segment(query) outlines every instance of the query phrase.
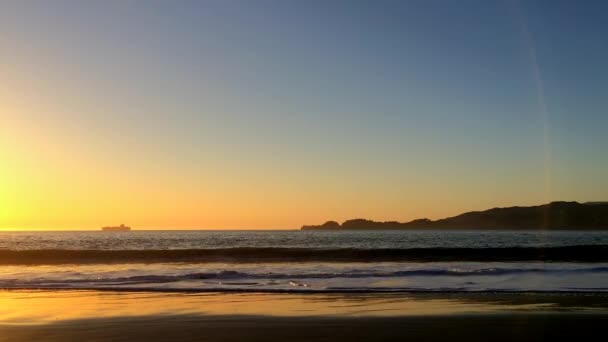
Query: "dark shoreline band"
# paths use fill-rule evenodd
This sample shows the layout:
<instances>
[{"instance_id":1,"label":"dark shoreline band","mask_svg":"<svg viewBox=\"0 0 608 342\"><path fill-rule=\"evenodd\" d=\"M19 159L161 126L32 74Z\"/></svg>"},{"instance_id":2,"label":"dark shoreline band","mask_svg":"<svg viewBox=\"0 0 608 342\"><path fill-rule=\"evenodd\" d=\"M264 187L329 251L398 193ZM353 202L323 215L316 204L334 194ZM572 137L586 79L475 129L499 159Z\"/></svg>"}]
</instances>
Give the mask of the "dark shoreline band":
<instances>
[{"instance_id":1,"label":"dark shoreline band","mask_svg":"<svg viewBox=\"0 0 608 342\"><path fill-rule=\"evenodd\" d=\"M572 262L608 262L608 245L578 245L576 246L548 247L465 248L422 248L400 249L356 249L352 248L338 249L278 248L248 248L244 247L215 249L146 250L0 250L0 265L32 265L77 264L134 263L191 262L316 262L324 261L331 262L370 262L393 261L429 262L438 261L488 261L500 262L523 261Z\"/></svg>"}]
</instances>

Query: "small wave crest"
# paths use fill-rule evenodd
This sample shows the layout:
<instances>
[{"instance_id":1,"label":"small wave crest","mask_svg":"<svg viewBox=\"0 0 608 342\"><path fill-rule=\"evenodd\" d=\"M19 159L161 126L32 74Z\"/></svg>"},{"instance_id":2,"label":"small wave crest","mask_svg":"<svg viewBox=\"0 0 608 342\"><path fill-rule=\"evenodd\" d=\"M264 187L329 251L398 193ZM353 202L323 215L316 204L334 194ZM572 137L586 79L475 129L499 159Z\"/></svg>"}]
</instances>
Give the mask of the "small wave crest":
<instances>
[{"instance_id":1,"label":"small wave crest","mask_svg":"<svg viewBox=\"0 0 608 342\"><path fill-rule=\"evenodd\" d=\"M90 284L157 284L193 280L222 282L227 281L237 281L241 283L248 280L253 281L262 281L284 280L293 285L304 286L298 281L307 280L338 279L393 278L412 277L436 277L440 276L459 277L515 275L529 274L552 275L564 275L591 274L608 273L608 267L590 267L586 268L562 269L528 268L483 268L471 270L425 269L406 270L389 272L354 272L332 273L260 273L242 272L230 270L224 270L217 272L207 272L189 273L177 275L143 275L123 277L111 277L105 278L97 277L88 277L84 275L79 279L47 279L39 277L32 280L6 279L0 281L0 286L6 286L19 284L24 286L26 285L79 284L85 283Z\"/></svg>"}]
</instances>

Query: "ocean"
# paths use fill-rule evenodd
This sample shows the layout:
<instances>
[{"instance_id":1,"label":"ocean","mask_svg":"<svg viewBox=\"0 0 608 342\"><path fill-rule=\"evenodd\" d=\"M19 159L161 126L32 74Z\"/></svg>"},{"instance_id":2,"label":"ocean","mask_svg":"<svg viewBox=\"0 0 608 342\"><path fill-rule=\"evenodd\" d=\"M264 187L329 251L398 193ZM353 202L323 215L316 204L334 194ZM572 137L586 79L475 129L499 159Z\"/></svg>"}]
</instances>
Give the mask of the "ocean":
<instances>
[{"instance_id":1,"label":"ocean","mask_svg":"<svg viewBox=\"0 0 608 342\"><path fill-rule=\"evenodd\" d=\"M407 231L152 231L106 232L96 231L0 232L0 287L7 289L87 289L129 291L240 292L317 292L535 292L578 293L608 292L608 232L562 231Z\"/></svg>"}]
</instances>

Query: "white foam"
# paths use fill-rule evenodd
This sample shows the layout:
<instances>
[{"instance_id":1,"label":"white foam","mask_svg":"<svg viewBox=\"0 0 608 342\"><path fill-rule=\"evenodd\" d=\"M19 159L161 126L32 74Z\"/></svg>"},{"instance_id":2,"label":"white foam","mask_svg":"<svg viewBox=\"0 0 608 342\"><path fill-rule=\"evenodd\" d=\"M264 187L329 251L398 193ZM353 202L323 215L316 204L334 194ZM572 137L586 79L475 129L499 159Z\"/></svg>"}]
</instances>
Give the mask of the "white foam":
<instances>
[{"instance_id":1,"label":"white foam","mask_svg":"<svg viewBox=\"0 0 608 342\"><path fill-rule=\"evenodd\" d=\"M43 266L22 267L10 266L0 266L0 288L15 288L127 289L213 291L350 291L506 291L521 292L532 291L565 292L608 292L608 263L587 264L581 263L505 263L447 262L417 263L389 262L383 263L279 263L253 264L154 264Z\"/></svg>"}]
</instances>

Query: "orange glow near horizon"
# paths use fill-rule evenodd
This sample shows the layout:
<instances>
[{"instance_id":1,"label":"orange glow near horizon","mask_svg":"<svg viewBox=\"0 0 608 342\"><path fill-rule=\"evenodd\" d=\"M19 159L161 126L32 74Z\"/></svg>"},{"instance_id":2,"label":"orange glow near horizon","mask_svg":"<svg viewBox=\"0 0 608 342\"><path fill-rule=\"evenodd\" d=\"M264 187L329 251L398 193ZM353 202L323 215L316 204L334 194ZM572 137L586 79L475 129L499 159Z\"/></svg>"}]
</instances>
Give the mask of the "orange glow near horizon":
<instances>
[{"instance_id":1,"label":"orange glow near horizon","mask_svg":"<svg viewBox=\"0 0 608 342\"><path fill-rule=\"evenodd\" d=\"M102 226L124 223L136 229L296 229L305 224L318 224L330 220L342 221L354 218L366 218L381 221L395 220L404 221L426 217L434 219L458 214L465 211L485 209L495 206L537 204L544 200L531 195L527 204L517 200L517 193L502 197L470 187L468 182L451 184L448 193L444 184L436 182L432 176L399 174L390 170L381 172L384 177L374 177L374 171L363 167L325 169L312 166L302 169L286 167L275 162L267 165L221 158L194 165L184 165L184 161L162 159L168 157L151 154L144 157L135 152L126 155L120 146L105 147L98 141L83 141L62 131L42 130L26 120L5 120L0 137L0 157L3 162L0 166L0 230L97 230Z\"/></svg>"},{"instance_id":2,"label":"orange glow near horizon","mask_svg":"<svg viewBox=\"0 0 608 342\"><path fill-rule=\"evenodd\" d=\"M477 60L469 66L465 57L447 61L467 76L460 81L442 77L426 58L393 64L403 78L381 77L393 73L377 72L376 51L367 47L359 53L373 52L373 58L354 58L359 45L324 56L326 49L321 47L314 59L284 54L295 40L277 36L277 45L264 40L260 46L285 46L285 51L253 50L256 41L233 41L225 37L249 37L251 26L208 24L221 31L203 29L189 32L195 25L150 25L163 17L141 10L125 11L100 3L96 9L72 5L69 10L56 5L40 5L41 11L17 1L2 23L3 33L0 93L0 230L99 230L101 226L125 224L137 229L297 229L303 225L360 218L382 221L408 221L421 218L436 219L493 207L536 205L556 200L603 201L608 191L603 131L582 140L583 126L571 130L572 122L564 121L562 127L540 122L535 103L536 90L526 93L528 71L511 68L508 75L520 71L512 88L519 91L506 98L494 78L463 93L464 89L444 85L473 82L469 73L481 70ZM399 44L411 44L412 50L421 49L422 36L410 42L399 33ZM575 121L603 128L603 115ZM551 129L560 129L562 135L547 139ZM270 40L269 31L251 36ZM354 66L372 60L366 70ZM428 86L420 87L417 80L428 79ZM420 70L418 77L402 70ZM378 76L377 84L364 75ZM328 41L325 47L340 46ZM493 92L480 96L480 90Z\"/></svg>"},{"instance_id":3,"label":"orange glow near horizon","mask_svg":"<svg viewBox=\"0 0 608 342\"><path fill-rule=\"evenodd\" d=\"M340 220L362 217L378 220L409 220L422 217L438 218L442 215L456 213L460 210L477 208L474 203L458 202L453 198L444 200L443 207L436 207L433 195L439 191L431 185L413 184L402 189L393 187L391 183L402 181L399 175L389 174L383 179L363 182L371 177L371 171L363 168L328 172L314 167L306 169L286 169L279 165L240 164L229 159L209 160L208 164L184 166L184 161L158 160L161 156L151 154L144 158L136 153L125 154L121 146L109 146L47 123L35 120L35 108L26 108L15 103L9 112L30 114L24 115L3 116L0 128L0 203L0 230L95 230L103 226L124 223L136 229L295 229L305 224L315 224L330 220Z\"/></svg>"},{"instance_id":4,"label":"orange glow near horizon","mask_svg":"<svg viewBox=\"0 0 608 342\"><path fill-rule=\"evenodd\" d=\"M330 220L342 221L354 218L366 218L381 221L395 220L404 221L426 217L434 219L497 206L539 204L546 200L523 188L520 193L527 193L528 202L518 201L520 192L503 192L509 184L497 184L495 191L488 191L464 174L458 174L460 180L449 185L435 181L435 175L402 174L390 169L376 170L363 167L323 168L311 165L299 168L283 165L276 161L249 161L213 156L195 164L152 152L134 151L126 154L122 146L111 146L47 127L42 130L31 121L15 116L13 121L4 120L0 137L0 157L3 162L0 166L0 230L96 230L103 226L123 223L137 229L296 229L305 224L318 224ZM378 171L383 177L374 176Z\"/></svg>"}]
</instances>

